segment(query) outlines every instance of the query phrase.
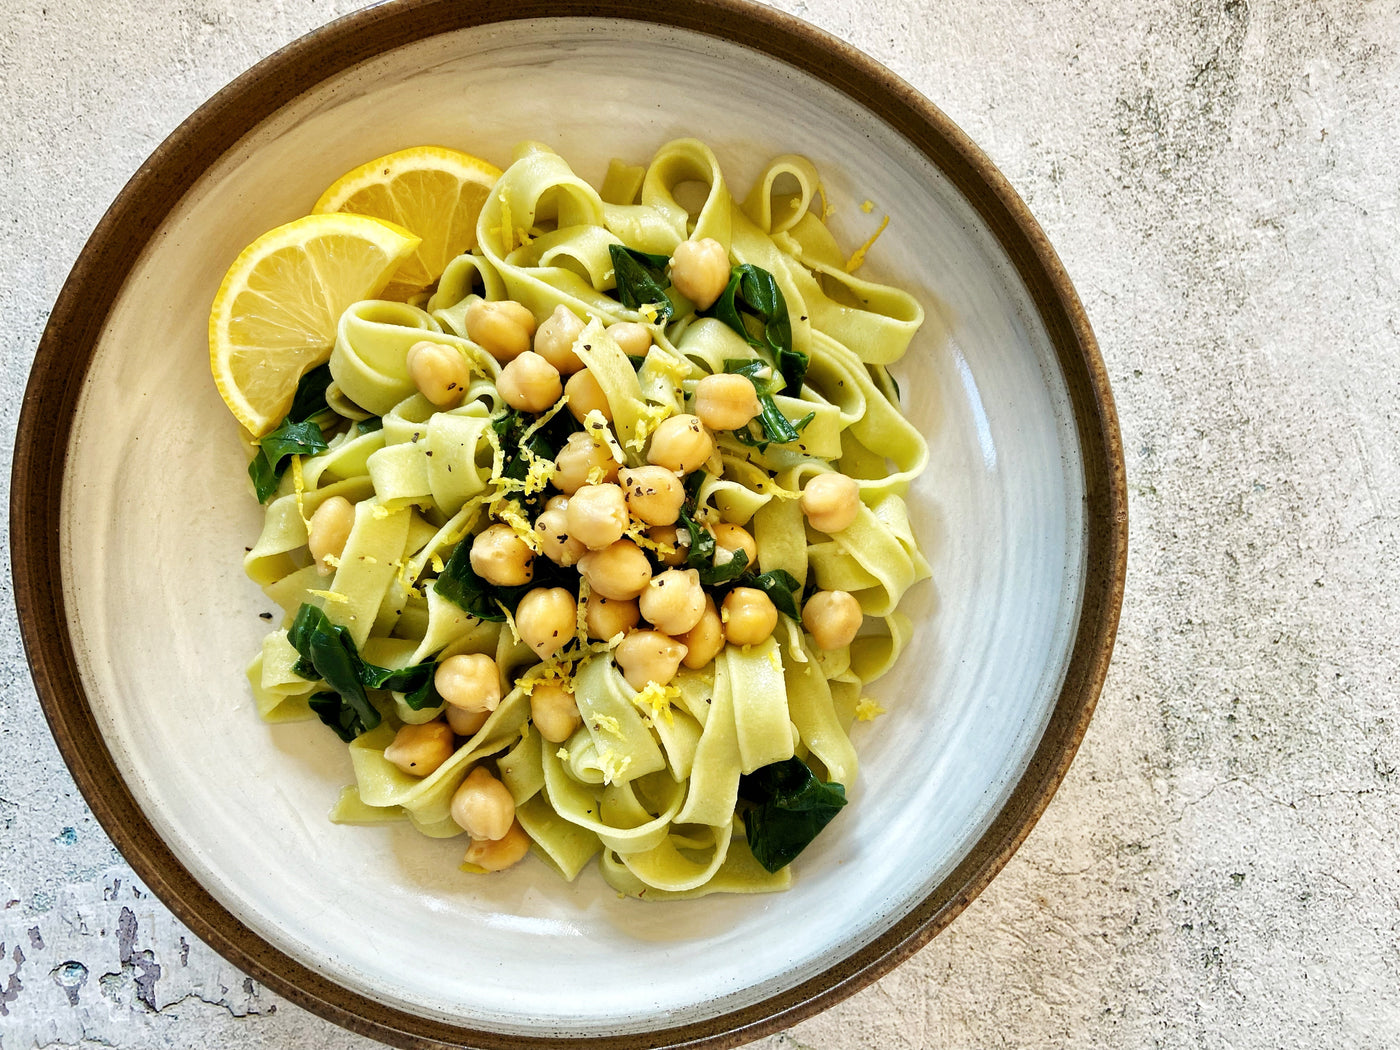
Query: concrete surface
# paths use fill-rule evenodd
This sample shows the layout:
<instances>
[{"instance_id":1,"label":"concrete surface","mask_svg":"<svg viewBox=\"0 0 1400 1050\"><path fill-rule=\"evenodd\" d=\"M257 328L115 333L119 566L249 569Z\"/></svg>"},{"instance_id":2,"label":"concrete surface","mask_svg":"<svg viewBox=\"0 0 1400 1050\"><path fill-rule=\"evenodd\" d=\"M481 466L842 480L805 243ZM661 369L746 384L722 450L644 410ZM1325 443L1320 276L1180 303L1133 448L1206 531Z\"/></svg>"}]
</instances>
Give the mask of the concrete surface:
<instances>
[{"instance_id":1,"label":"concrete surface","mask_svg":"<svg viewBox=\"0 0 1400 1050\"><path fill-rule=\"evenodd\" d=\"M952 928L894 974L826 1014L758 1044L764 1050L966 1047L1385 1047L1400 1044L1397 683L1398 301L1400 278L1395 172L1400 165L1400 6L1391 0L944 0L784 0L780 5L865 49L923 90L988 151L1044 224L1087 304L1117 393L1132 486L1131 575L1115 663L1081 755L1046 816L1008 868ZM296 1009L247 979L181 927L131 876L75 792L38 710L7 597L0 631L0 1047L366 1047L374 1045ZM130 173L169 130L228 79L291 38L358 5L337 0L6 0L0 25L1 441L11 449L20 393L48 308L87 234Z\"/></svg>"}]
</instances>

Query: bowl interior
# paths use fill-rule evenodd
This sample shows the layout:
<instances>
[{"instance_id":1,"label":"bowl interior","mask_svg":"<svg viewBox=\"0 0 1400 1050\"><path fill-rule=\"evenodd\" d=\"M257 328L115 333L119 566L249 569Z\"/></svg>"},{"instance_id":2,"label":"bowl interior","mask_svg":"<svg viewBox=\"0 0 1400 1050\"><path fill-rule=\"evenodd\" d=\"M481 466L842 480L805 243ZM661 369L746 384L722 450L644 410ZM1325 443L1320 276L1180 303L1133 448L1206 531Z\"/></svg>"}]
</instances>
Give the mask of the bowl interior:
<instances>
[{"instance_id":1,"label":"bowl interior","mask_svg":"<svg viewBox=\"0 0 1400 1050\"><path fill-rule=\"evenodd\" d=\"M163 840L217 900L266 941L339 984L382 1003L486 1031L548 1035L618 1034L711 1017L758 1002L831 966L889 928L958 864L1004 803L1039 740L1064 677L1085 575L1083 468L1064 377L1025 287L982 221L945 177L891 128L824 83L745 47L683 30L593 19L513 22L441 35L388 53L315 87L241 141L180 202L137 263L103 329L73 425L61 513L62 578L80 672L116 764ZM653 905L618 899L591 869L568 886L533 858L507 875L478 879L457 872L463 842L425 839L406 828L334 827L325 814L351 773L344 746L316 722L269 727L257 719L243 674L274 608L241 573L241 555L260 529L233 423L208 378L206 310L228 263L258 233L305 213L325 185L364 159L417 143L444 143L505 164L516 141L543 140L596 183L613 155L643 163L662 142L693 134L715 147L737 197L767 158L791 151L812 157L823 174L839 237L854 248L886 213L892 219L866 264L873 275L917 292L930 321L896 371L908 410L932 443L932 462L910 505L935 576L906 599L918 633L897 671L870 689L889 713L855 731L862 767L851 807L800 860L790 893Z\"/></svg>"}]
</instances>

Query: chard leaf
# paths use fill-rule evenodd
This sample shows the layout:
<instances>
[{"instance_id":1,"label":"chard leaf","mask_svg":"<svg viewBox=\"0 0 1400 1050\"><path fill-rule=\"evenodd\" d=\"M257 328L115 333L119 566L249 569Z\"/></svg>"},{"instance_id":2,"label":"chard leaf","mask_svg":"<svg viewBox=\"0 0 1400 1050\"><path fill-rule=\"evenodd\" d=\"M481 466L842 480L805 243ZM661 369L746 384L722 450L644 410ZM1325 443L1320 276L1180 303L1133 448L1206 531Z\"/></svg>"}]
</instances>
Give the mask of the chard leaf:
<instances>
[{"instance_id":1,"label":"chard leaf","mask_svg":"<svg viewBox=\"0 0 1400 1050\"><path fill-rule=\"evenodd\" d=\"M619 302L631 309L639 309L645 305L652 305L658 308L657 321L663 323L673 315L674 307L664 290L672 285L665 269L669 261L667 256L645 253L617 244L609 244L609 252L613 263Z\"/></svg>"},{"instance_id":2,"label":"chard leaf","mask_svg":"<svg viewBox=\"0 0 1400 1050\"><path fill-rule=\"evenodd\" d=\"M847 802L843 784L821 782L801 760L795 757L782 762L771 764L740 778L739 797L754 806L743 815L748 845L756 860L769 872L776 872L788 864L807 847Z\"/></svg>"},{"instance_id":3,"label":"chard leaf","mask_svg":"<svg viewBox=\"0 0 1400 1050\"><path fill-rule=\"evenodd\" d=\"M721 320L757 349L765 349L771 354L774 365L795 395L800 389L809 364L808 354L793 349L791 323L785 299L772 273L752 264L742 264L732 268L729 283L714 304L700 314ZM754 318L761 333L761 338L751 330L746 318Z\"/></svg>"}]
</instances>

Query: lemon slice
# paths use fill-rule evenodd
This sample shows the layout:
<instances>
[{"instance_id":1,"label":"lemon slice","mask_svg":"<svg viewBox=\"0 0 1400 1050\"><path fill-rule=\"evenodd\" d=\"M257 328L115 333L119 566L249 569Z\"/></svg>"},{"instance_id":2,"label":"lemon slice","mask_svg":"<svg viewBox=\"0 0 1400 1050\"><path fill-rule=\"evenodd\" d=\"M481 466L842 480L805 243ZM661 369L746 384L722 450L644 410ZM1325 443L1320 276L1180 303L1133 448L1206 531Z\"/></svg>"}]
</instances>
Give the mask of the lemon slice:
<instances>
[{"instance_id":1,"label":"lemon slice","mask_svg":"<svg viewBox=\"0 0 1400 1050\"><path fill-rule=\"evenodd\" d=\"M343 175L322 195L313 209L313 213L354 213L388 220L413 232L423 240L416 253L408 258L383 293L383 297L404 300L438 280L451 260L475 246L477 218L492 186L502 174L498 168L474 156L444 147L421 146L393 153L369 162Z\"/></svg>"},{"instance_id":2,"label":"lemon slice","mask_svg":"<svg viewBox=\"0 0 1400 1050\"><path fill-rule=\"evenodd\" d=\"M269 231L244 249L227 272L215 298L209 320L211 369L218 391L236 418L256 438L273 429L290 409L300 375L329 358L341 313L354 302L378 296L395 272L418 247L420 238L390 223L361 215L310 215Z\"/></svg>"}]
</instances>

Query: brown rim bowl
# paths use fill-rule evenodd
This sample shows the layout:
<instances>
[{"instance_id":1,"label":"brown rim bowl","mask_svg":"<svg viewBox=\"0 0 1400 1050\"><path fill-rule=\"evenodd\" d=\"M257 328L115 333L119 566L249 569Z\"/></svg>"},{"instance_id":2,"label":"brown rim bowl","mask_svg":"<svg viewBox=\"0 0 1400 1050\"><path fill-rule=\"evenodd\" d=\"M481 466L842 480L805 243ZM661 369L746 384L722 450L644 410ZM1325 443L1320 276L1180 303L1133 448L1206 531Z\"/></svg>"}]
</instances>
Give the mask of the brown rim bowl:
<instances>
[{"instance_id":1,"label":"brown rim bowl","mask_svg":"<svg viewBox=\"0 0 1400 1050\"><path fill-rule=\"evenodd\" d=\"M1123 595L1127 536L1124 460L1108 379L1086 316L1060 262L1028 210L988 159L934 105L869 57L793 17L739 0L660 5L633 0L526 2L395 0L342 18L296 41L246 72L191 115L133 176L96 228L60 294L38 350L23 404L13 468L12 553L21 629L41 703L67 764L96 816L138 875L191 930L240 968L297 1004L354 1031L403 1047L728 1047L778 1031L848 996L883 975L941 931L984 889L1028 835L1061 781L1085 733L1107 671ZM89 555L73 549L67 516L87 498L78 469L93 454L86 426L95 371L106 368L103 339L120 321L121 308L176 219L188 220L208 184L287 130L287 116L371 90L393 56L414 48L427 75L450 66L463 41L484 40L498 52L535 19L560 32L643 33L659 48L682 44L719 62L741 53L775 83L791 82L870 123L872 140L888 141L910 171L929 171L943 194L932 207L966 219L1010 291L1053 379L1063 446L1047 453L1066 478L1064 543L1075 552L1064 589L1065 617L1041 710L1028 718L1023 750L965 845L926 884L832 959L766 985L762 995L717 997L715 1007L608 1029L523 1029L407 1008L341 978L333 960L312 960L250 918L244 905L199 876L197 859L147 803L153 786L112 731L106 697L120 686L120 669L105 671L82 570ZM289 196L267 208L248 203L264 229L297 214ZM941 316L954 350L964 321L954 294ZM604 90L598 105L622 113L623 93ZM112 580L102 598L119 611L122 580ZM977 524L955 517L939 529L940 538ZM664 142L662 123L629 133ZM367 135L359 158L385 152ZM955 611L940 588L938 616ZM227 243L245 244L249 231L234 229ZM232 256L219 243L218 273ZM859 204L857 183L838 180ZM235 717L254 721L246 706Z\"/></svg>"}]
</instances>

